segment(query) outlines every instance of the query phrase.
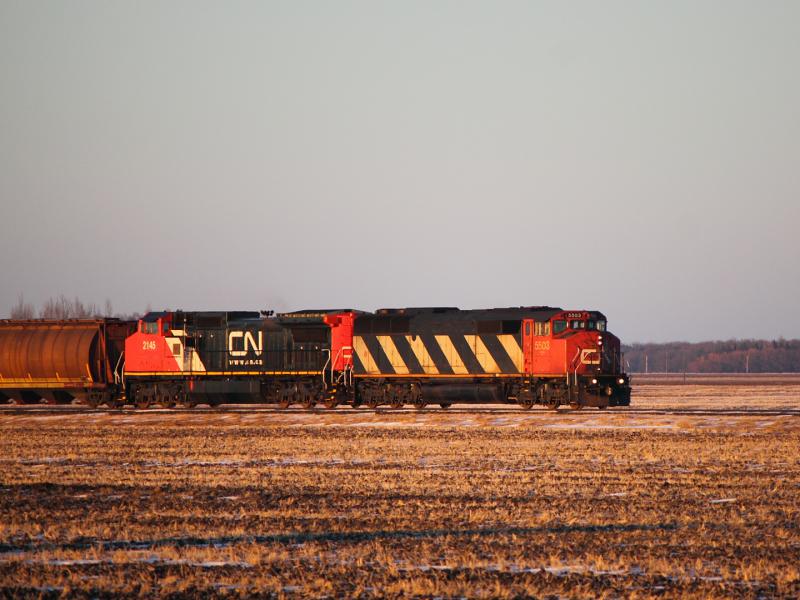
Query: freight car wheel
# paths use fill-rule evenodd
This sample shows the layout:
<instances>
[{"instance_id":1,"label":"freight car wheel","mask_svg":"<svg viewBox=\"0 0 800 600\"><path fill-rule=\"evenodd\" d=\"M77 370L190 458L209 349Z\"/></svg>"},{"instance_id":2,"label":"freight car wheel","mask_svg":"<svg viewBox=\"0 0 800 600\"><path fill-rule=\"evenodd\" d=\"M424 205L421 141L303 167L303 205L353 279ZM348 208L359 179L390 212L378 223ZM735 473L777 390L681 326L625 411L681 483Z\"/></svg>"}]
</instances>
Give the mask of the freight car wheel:
<instances>
[{"instance_id":1,"label":"freight car wheel","mask_svg":"<svg viewBox=\"0 0 800 600\"><path fill-rule=\"evenodd\" d=\"M439 405L442 409L446 409L450 408L452 404L450 403L440 403Z\"/></svg>"},{"instance_id":2,"label":"freight car wheel","mask_svg":"<svg viewBox=\"0 0 800 600\"><path fill-rule=\"evenodd\" d=\"M551 401L546 404L546 408L550 410L556 410L560 407L560 402L558 401Z\"/></svg>"},{"instance_id":3,"label":"freight car wheel","mask_svg":"<svg viewBox=\"0 0 800 600\"><path fill-rule=\"evenodd\" d=\"M575 410L581 410L583 407L583 405L579 403L573 402L569 404L570 409Z\"/></svg>"}]
</instances>

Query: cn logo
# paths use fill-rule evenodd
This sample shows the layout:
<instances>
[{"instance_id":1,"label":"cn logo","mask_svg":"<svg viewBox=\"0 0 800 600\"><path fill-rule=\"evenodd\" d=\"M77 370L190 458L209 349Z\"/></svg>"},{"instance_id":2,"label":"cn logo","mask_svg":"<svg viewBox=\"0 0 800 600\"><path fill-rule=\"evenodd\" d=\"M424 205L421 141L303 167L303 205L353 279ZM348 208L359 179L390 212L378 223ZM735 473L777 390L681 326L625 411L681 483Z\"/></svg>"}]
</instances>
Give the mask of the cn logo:
<instances>
[{"instance_id":1,"label":"cn logo","mask_svg":"<svg viewBox=\"0 0 800 600\"><path fill-rule=\"evenodd\" d=\"M228 337L228 346L229 354L234 357L246 356L250 349L254 351L256 356L261 356L263 347L263 332L259 331L257 343L251 332L231 331Z\"/></svg>"},{"instance_id":2,"label":"cn logo","mask_svg":"<svg viewBox=\"0 0 800 600\"><path fill-rule=\"evenodd\" d=\"M589 365L600 365L600 358L599 354L596 349L585 349L581 351L581 363Z\"/></svg>"}]
</instances>

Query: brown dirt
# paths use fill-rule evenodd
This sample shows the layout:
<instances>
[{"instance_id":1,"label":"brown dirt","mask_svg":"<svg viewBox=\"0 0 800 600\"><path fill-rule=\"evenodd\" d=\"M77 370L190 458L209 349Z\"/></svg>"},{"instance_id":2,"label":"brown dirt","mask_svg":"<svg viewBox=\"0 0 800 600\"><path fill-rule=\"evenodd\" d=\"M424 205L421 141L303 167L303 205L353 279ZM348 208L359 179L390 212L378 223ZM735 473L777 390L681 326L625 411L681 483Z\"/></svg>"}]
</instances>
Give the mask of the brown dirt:
<instances>
[{"instance_id":1,"label":"brown dirt","mask_svg":"<svg viewBox=\"0 0 800 600\"><path fill-rule=\"evenodd\" d=\"M550 412L492 408L404 411L339 410L314 412L230 409L171 412L0 409L0 596L194 595L303 597L382 596L425 597L799 597L800 587L800 386L637 386L632 408Z\"/></svg>"}]
</instances>

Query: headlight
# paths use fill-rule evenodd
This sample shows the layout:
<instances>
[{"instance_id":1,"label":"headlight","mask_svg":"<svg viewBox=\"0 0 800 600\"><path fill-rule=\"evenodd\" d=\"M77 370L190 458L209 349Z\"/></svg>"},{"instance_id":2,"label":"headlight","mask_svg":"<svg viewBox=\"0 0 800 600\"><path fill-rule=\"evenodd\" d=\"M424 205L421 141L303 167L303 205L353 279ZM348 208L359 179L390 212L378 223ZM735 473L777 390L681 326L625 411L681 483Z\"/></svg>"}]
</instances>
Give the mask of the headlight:
<instances>
[{"instance_id":1,"label":"headlight","mask_svg":"<svg viewBox=\"0 0 800 600\"><path fill-rule=\"evenodd\" d=\"M592 384L595 385L599 382L598 381L596 378L593 378L591 381Z\"/></svg>"},{"instance_id":2,"label":"headlight","mask_svg":"<svg viewBox=\"0 0 800 600\"><path fill-rule=\"evenodd\" d=\"M624 378L619 378L618 381L619 384L621 385L625 383L625 382Z\"/></svg>"}]
</instances>

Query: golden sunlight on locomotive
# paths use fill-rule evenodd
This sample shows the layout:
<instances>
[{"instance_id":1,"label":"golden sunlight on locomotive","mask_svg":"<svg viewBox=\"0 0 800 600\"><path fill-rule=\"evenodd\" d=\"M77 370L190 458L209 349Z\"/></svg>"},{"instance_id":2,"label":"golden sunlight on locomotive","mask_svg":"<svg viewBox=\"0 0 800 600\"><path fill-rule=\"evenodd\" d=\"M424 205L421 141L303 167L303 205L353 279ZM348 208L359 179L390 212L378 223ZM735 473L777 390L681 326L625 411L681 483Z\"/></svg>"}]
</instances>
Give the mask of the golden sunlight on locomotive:
<instances>
[{"instance_id":1,"label":"golden sunlight on locomotive","mask_svg":"<svg viewBox=\"0 0 800 600\"><path fill-rule=\"evenodd\" d=\"M147 314L126 342L125 385L127 400L140 407L251 402L275 403L285 408L296 404L311 409L319 403L330 409L340 405L401 408L408 405L421 409L433 403L445 408L454 404L515 403L526 409L538 404L553 409L565 404L573 408L630 405L630 380L623 370L619 339L607 331L605 317L597 311L565 311L547 306L466 310L448 307L382 309L369 313L349 309L307 310L281 314L236 312L168 312Z\"/></svg>"}]
</instances>

